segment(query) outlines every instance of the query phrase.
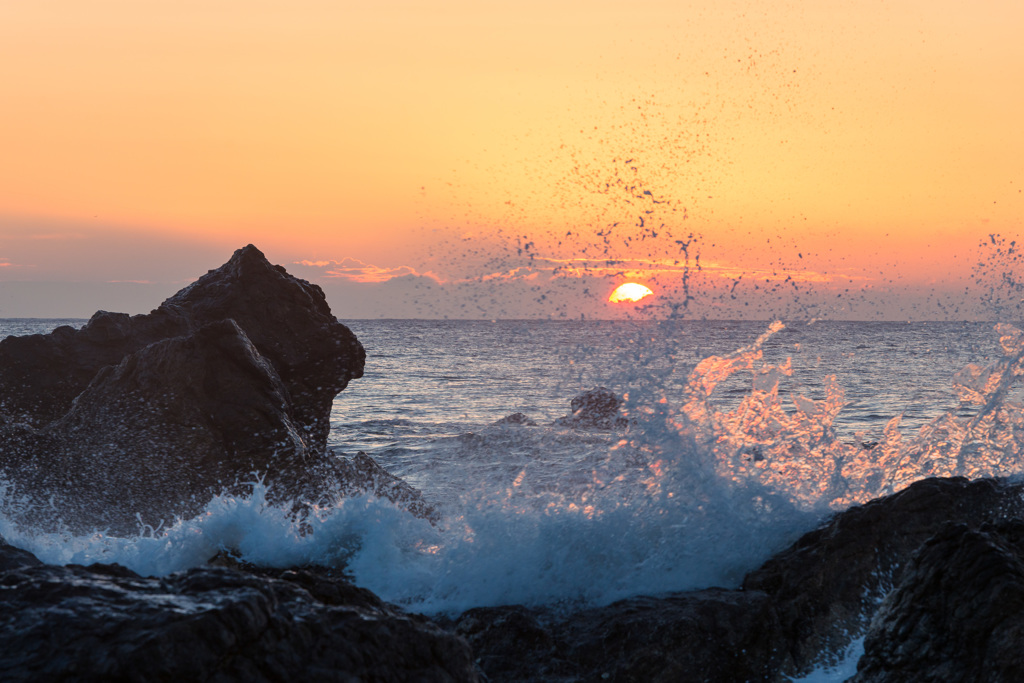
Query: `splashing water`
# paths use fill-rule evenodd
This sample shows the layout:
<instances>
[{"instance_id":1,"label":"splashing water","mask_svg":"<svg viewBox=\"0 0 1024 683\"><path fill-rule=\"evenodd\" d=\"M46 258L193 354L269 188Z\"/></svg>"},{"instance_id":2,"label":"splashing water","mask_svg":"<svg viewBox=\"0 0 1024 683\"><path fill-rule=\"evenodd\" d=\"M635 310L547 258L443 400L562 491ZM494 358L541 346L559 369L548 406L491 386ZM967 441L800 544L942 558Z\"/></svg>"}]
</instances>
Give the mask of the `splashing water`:
<instances>
[{"instance_id":1,"label":"splashing water","mask_svg":"<svg viewBox=\"0 0 1024 683\"><path fill-rule=\"evenodd\" d=\"M383 501L365 497L344 499L296 518L291 507L269 505L264 484L255 480L249 497L215 496L200 516L126 538L30 530L16 525L16 498L6 492L0 535L51 563L117 562L143 574L159 575L201 564L223 549L256 564L281 567L314 564L343 567L357 582L389 600L423 612L457 612L473 606L515 603L573 606L605 604L625 596L738 584L744 574L832 511L890 493L926 476L994 476L1020 473L1024 412L1015 388L1024 370L1024 333L1009 324L998 325L1000 356L986 364L970 364L952 377L957 403L908 437L900 428L901 415L892 416L876 443L840 439L836 423L846 399L836 377L826 377L819 399L779 389L794 373L792 361L764 362L764 346L785 327L777 321L751 344L730 354L703 358L680 383L670 379L678 364L665 349L639 345L624 352L631 373L619 383L627 388L624 411L631 424L627 431L579 433L563 428L496 424L474 433L436 439L415 454L422 464L417 484L432 475L445 483L434 490L445 517L436 527ZM748 374L747 391L731 402L720 397L721 388Z\"/></svg>"}]
</instances>

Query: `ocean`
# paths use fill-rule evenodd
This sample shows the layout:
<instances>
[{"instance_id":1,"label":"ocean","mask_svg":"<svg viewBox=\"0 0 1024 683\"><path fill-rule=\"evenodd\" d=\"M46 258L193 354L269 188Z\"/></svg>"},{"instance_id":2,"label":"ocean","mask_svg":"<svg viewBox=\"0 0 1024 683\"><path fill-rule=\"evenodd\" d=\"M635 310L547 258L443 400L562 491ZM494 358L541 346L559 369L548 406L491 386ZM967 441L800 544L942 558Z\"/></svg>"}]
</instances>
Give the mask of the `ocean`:
<instances>
[{"instance_id":1,"label":"ocean","mask_svg":"<svg viewBox=\"0 0 1024 683\"><path fill-rule=\"evenodd\" d=\"M568 609L605 604L627 596L740 584L742 576L836 511L894 491L927 476L1019 475L1024 457L1024 402L1018 380L1008 368L1024 351L1024 338L1015 326L987 323L925 322L529 321L345 320L367 350L366 372L334 400L329 446L337 453L365 452L416 487L443 515L436 526L371 497L344 499L299 525L286 509L268 504L257 472L250 497L216 496L196 519L170 519L129 537L19 527L8 514L0 515L0 536L51 563L117 562L142 574L160 575L201 564L221 549L254 563L283 567L311 563L344 566L354 580L389 601L426 614L456 614L470 607L519 603ZM553 425L576 395L601 385L622 396L627 428L584 431ZM0 320L0 336L41 332L83 320ZM513 413L522 413L535 425L496 422Z\"/></svg>"}]
</instances>

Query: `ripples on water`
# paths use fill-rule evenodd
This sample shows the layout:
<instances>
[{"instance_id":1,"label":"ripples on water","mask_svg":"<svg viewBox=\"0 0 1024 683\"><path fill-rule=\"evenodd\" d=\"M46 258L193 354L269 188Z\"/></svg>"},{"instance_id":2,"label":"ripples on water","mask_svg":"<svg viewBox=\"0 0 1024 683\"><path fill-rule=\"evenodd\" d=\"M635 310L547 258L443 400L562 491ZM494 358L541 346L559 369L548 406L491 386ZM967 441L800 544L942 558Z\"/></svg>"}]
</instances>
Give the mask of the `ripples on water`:
<instances>
[{"instance_id":1,"label":"ripples on water","mask_svg":"<svg viewBox=\"0 0 1024 683\"><path fill-rule=\"evenodd\" d=\"M814 525L826 512L891 492L925 476L1012 474L1019 471L1024 431L1019 383L1024 341L1016 328L977 323L792 323L785 326L746 322L354 321L349 324L368 350L366 373L335 400L331 446L341 452L365 451L424 491L446 514L437 529L377 501L352 498L318 514L303 534L285 512L265 505L259 484L248 499L216 498L205 515L130 539L67 537L4 526L0 533L52 562L118 561L144 572L163 573L203 561L211 550L227 547L266 564L343 563L356 580L387 598L430 613L500 603L599 604L632 594L736 584L746 571ZM567 412L570 397L600 384L627 396L626 411L633 424L626 433L578 432L546 425ZM525 413L541 426L491 425L513 411Z\"/></svg>"}]
</instances>

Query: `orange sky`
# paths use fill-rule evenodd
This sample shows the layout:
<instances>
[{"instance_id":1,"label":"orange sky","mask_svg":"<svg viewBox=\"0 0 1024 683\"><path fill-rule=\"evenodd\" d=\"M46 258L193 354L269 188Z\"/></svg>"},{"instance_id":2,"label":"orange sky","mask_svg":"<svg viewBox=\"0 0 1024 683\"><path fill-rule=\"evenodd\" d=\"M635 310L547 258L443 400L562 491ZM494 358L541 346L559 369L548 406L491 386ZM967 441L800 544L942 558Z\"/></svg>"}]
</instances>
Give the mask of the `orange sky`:
<instances>
[{"instance_id":1,"label":"orange sky","mask_svg":"<svg viewBox=\"0 0 1024 683\"><path fill-rule=\"evenodd\" d=\"M559 316L583 296L606 298L619 270L661 286L662 302L679 288L679 240L696 235L686 256L700 255L702 289L789 276L820 293L841 283L896 292L963 285L989 232L1016 240L1024 222L1024 50L1024 4L1008 1L901 0L562 2L266 1L0 1L0 282L152 282L135 305L142 310L246 243L257 243L272 259L323 283L365 279L401 298L400 278L472 299L471 315L552 315L533 287L559 287L548 264L582 258L583 270L557 270L561 278L587 275L608 291L566 294ZM0 292L0 314L50 308L10 285ZM472 294L472 283L526 279L532 288ZM478 305L481 296L504 300L499 308ZM588 316L605 310L587 301Z\"/></svg>"}]
</instances>

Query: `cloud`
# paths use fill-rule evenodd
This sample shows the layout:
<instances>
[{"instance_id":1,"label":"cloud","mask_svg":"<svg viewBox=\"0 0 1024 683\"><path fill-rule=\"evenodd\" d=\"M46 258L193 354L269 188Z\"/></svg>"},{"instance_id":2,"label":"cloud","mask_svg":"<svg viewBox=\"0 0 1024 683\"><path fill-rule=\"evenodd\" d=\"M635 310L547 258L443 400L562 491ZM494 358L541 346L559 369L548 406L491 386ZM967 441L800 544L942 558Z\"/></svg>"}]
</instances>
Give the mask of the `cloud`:
<instances>
[{"instance_id":1,"label":"cloud","mask_svg":"<svg viewBox=\"0 0 1024 683\"><path fill-rule=\"evenodd\" d=\"M320 260L314 261L308 260L296 261L295 264L321 270L320 276L328 278L336 278L364 283L382 283L397 278L409 276L429 278L440 284L444 282L441 277L431 272L420 272L409 266L381 267L353 258L345 258L339 261L335 260Z\"/></svg>"},{"instance_id":2,"label":"cloud","mask_svg":"<svg viewBox=\"0 0 1024 683\"><path fill-rule=\"evenodd\" d=\"M872 279L864 276L824 273L808 269L796 269L779 267L758 269L740 267L725 263L689 261L674 259L656 259L638 258L622 259L558 258L534 256L528 266L520 266L461 280L458 282L502 280L535 280L543 274L548 275L548 279L564 278L613 277L633 279L654 279L667 276L692 276L699 272L705 277L716 277L728 280L755 279L762 281L792 281L804 283L831 283L841 278L845 281L867 281Z\"/></svg>"},{"instance_id":3,"label":"cloud","mask_svg":"<svg viewBox=\"0 0 1024 683\"><path fill-rule=\"evenodd\" d=\"M12 262L9 258L0 257L0 268L18 269L25 268L35 268L35 265L16 263Z\"/></svg>"}]
</instances>

